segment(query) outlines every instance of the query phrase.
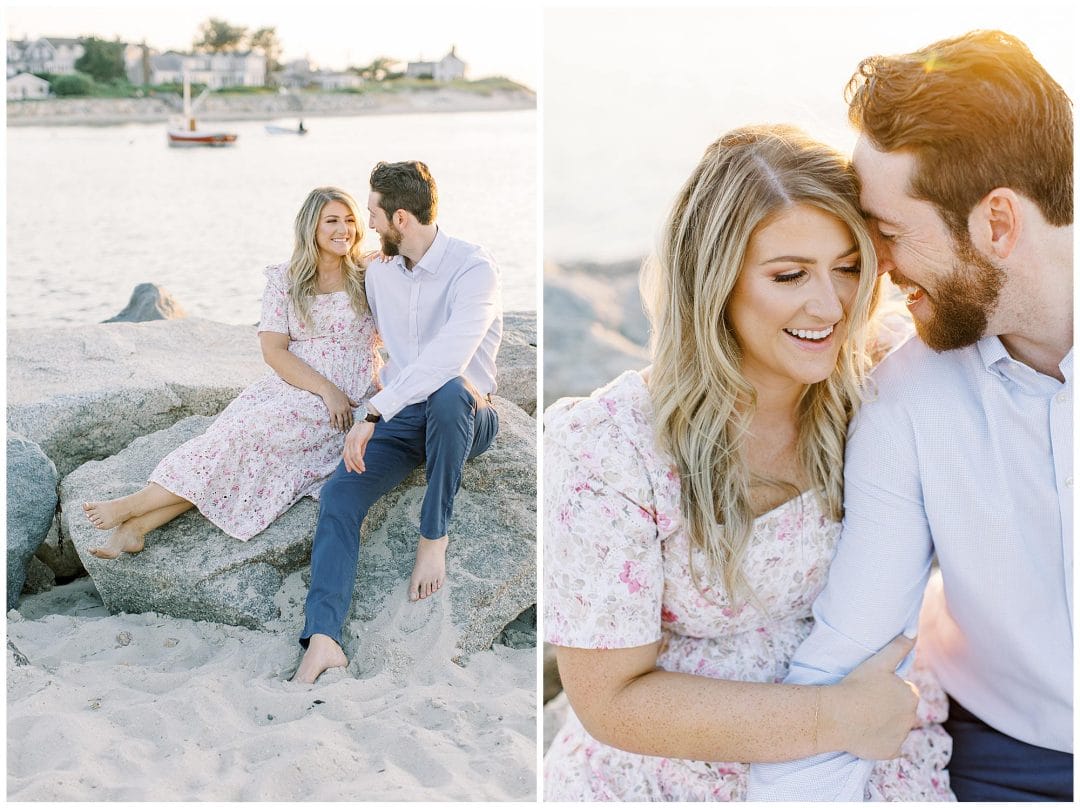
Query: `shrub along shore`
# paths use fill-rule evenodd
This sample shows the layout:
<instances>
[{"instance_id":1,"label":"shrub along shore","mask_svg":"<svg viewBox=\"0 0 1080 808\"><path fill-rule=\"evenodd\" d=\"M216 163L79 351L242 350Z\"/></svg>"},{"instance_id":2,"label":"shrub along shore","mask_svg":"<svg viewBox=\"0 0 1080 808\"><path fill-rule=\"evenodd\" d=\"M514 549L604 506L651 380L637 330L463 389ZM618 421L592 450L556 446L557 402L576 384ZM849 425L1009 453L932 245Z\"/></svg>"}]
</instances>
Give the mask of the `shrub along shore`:
<instances>
[{"instance_id":1,"label":"shrub along shore","mask_svg":"<svg viewBox=\"0 0 1080 808\"><path fill-rule=\"evenodd\" d=\"M505 80L482 80L473 82L455 82L443 85L413 83L390 87L377 85L358 91L305 91L282 93L272 91L216 92L206 97L197 110L197 119L205 121L254 120L283 117L287 118L384 114L518 110L536 108L536 95L532 90ZM165 92L139 98L71 97L7 102L7 122L9 126L44 125L105 125L138 122L163 122L182 113L181 95Z\"/></svg>"}]
</instances>

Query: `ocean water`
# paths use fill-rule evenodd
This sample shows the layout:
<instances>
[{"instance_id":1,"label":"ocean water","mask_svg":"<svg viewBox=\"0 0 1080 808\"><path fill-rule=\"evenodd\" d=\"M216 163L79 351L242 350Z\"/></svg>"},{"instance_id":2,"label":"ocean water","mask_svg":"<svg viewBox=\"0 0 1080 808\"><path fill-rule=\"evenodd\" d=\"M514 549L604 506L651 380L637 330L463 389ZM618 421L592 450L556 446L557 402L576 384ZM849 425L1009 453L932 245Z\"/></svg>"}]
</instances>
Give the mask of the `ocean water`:
<instances>
[{"instance_id":1,"label":"ocean water","mask_svg":"<svg viewBox=\"0 0 1080 808\"><path fill-rule=\"evenodd\" d=\"M428 164L440 188L439 224L454 235L486 246L501 266L505 310L536 310L537 240L537 112L530 111L422 114L305 119L308 136L268 135L263 120L222 124L240 135L235 147L220 149L169 149L163 123L94 127L12 127L7 130L7 314L9 327L96 323L120 312L137 283L154 282L170 291L189 315L231 323L257 323L266 265L288 259L292 248L292 221L307 192L319 185L339 185L354 195L365 210L370 169L379 160L421 159ZM377 236L368 232L367 245L377 249Z\"/></svg>"}]
</instances>

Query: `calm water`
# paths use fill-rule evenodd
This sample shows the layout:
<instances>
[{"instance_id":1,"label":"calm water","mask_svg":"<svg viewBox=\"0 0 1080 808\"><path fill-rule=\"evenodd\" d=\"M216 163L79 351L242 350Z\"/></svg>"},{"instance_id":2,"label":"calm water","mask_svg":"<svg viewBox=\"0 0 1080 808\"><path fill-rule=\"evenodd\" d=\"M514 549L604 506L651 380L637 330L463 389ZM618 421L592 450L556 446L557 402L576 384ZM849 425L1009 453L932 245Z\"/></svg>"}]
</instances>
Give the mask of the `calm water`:
<instances>
[{"instance_id":1,"label":"calm water","mask_svg":"<svg viewBox=\"0 0 1080 808\"><path fill-rule=\"evenodd\" d=\"M440 224L452 234L487 246L502 270L505 309L535 310L537 260L536 111L511 112L320 118L304 120L311 133L303 137L265 134L263 121L224 124L240 135L237 146L227 149L169 149L163 123L101 127L15 127L7 129L7 298L9 327L99 322L122 310L136 284L150 281L168 289L190 315L231 323L252 324L258 321L265 265L287 259L292 249L292 219L310 188L336 184L353 193L365 208L370 168L379 160L423 159L440 185ZM378 238L369 232L368 243L376 248Z\"/></svg>"}]
</instances>

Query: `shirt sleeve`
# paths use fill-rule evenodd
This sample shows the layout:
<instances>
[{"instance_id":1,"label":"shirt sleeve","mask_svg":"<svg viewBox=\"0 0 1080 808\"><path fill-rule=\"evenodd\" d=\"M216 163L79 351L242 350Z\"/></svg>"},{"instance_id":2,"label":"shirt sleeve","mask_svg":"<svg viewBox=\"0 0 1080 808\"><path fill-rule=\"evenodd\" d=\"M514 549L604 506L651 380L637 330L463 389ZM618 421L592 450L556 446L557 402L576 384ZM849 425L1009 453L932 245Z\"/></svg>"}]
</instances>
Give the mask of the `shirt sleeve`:
<instances>
[{"instance_id":1,"label":"shirt sleeve","mask_svg":"<svg viewBox=\"0 0 1080 808\"><path fill-rule=\"evenodd\" d=\"M289 303L287 288L285 280L285 271L283 265L275 265L266 268L264 274L267 280L262 299L262 308L258 331L274 332L289 335L288 313Z\"/></svg>"},{"instance_id":2,"label":"shirt sleeve","mask_svg":"<svg viewBox=\"0 0 1080 808\"><path fill-rule=\"evenodd\" d=\"M914 632L931 565L933 545L923 503L914 432L902 415L890 414L868 401L853 423L845 463L845 514L842 532L829 572L828 584L814 604L815 627L793 657L786 683L815 685L834 684L903 631ZM861 801L866 798L867 783L874 763L846 753L829 753L802 760L750 766L748 799L772 801L809 800ZM900 669L906 671L910 657Z\"/></svg>"},{"instance_id":3,"label":"shirt sleeve","mask_svg":"<svg viewBox=\"0 0 1080 808\"><path fill-rule=\"evenodd\" d=\"M582 648L628 648L655 642L661 638L661 608L664 578L660 544L652 503L652 488L643 462L612 420L601 416L596 401L588 399L574 406L559 423L549 425L544 437L544 630L547 643Z\"/></svg>"},{"instance_id":4,"label":"shirt sleeve","mask_svg":"<svg viewBox=\"0 0 1080 808\"><path fill-rule=\"evenodd\" d=\"M371 399L372 406L388 421L405 406L425 399L449 380L462 375L492 324L499 315L500 297L498 272L490 259L482 259L461 273L455 282L449 319L414 361L403 368L393 381Z\"/></svg>"}]
</instances>

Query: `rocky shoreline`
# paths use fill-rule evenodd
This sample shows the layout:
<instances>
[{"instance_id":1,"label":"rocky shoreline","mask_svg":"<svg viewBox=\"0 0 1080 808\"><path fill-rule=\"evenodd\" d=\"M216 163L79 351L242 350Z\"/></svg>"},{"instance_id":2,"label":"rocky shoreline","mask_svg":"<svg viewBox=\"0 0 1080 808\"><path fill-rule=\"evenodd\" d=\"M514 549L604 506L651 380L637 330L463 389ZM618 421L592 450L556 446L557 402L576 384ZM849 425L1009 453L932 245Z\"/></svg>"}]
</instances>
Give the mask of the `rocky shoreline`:
<instances>
[{"instance_id":1,"label":"rocky shoreline","mask_svg":"<svg viewBox=\"0 0 1080 808\"><path fill-rule=\"evenodd\" d=\"M350 116L361 115L523 110L536 108L536 94L526 89L461 90L454 87L357 93L307 91L285 94L254 93L250 94L211 94L199 108L198 115L200 121L262 120L278 118ZM182 111L180 96L157 96L145 98L54 98L41 100L7 101L7 126L76 125L106 125L165 122Z\"/></svg>"}]
</instances>

